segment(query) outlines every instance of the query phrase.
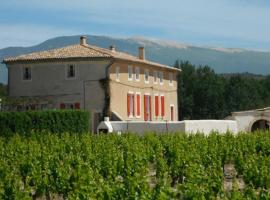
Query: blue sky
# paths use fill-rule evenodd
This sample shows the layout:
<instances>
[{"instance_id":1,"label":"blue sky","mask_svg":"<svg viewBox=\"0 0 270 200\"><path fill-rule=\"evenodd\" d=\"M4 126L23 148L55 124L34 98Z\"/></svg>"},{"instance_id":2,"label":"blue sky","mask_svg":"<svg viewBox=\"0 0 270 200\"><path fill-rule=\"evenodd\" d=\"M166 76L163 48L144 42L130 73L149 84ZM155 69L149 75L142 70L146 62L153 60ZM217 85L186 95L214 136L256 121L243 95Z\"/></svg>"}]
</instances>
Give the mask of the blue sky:
<instances>
[{"instance_id":1,"label":"blue sky","mask_svg":"<svg viewBox=\"0 0 270 200\"><path fill-rule=\"evenodd\" d=\"M87 34L102 35L117 37L126 37L139 36L174 41L181 43L203 46L242 48L265 50L270 51L270 0L264 0L165 0L75 0L9 0L1 2L0 11L0 48L11 46L29 46L40 43L47 39L58 36Z\"/></svg>"}]
</instances>

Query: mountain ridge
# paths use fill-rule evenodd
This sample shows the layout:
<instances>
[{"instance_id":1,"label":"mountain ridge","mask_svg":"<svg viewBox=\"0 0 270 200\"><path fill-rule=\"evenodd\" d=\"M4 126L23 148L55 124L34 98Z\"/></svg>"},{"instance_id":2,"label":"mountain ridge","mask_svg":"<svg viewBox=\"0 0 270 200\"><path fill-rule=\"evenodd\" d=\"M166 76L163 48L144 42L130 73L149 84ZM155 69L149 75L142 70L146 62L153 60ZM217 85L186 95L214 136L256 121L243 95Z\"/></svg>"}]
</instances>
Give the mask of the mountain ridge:
<instances>
[{"instance_id":1,"label":"mountain ridge","mask_svg":"<svg viewBox=\"0 0 270 200\"><path fill-rule=\"evenodd\" d=\"M176 60L190 61L192 64L199 65L207 65L213 68L218 73L241 73L246 72L265 75L270 74L270 52L236 48L210 47L203 47L185 44L181 44L176 42L150 38L139 37L121 38L117 38L106 36L88 35L88 44L106 48L107 48L111 45L116 45L116 50L126 52L135 56L138 56L138 47L143 45L146 49L146 58L159 63L172 66ZM75 36L63 36L49 39L39 44L28 47L9 47L0 49L0 61L7 57L11 57L34 52L52 49L74 44L79 43L79 35ZM7 82L7 68L1 63L0 70L0 82L5 83Z\"/></svg>"}]
</instances>

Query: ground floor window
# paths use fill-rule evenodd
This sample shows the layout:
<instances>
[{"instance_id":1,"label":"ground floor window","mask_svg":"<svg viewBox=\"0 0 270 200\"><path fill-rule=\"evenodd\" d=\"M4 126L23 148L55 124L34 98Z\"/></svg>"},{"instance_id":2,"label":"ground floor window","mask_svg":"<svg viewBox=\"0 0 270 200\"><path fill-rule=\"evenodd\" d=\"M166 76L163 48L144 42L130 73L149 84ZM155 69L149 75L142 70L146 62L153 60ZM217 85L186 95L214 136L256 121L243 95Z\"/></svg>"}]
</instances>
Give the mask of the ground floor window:
<instances>
[{"instance_id":1,"label":"ground floor window","mask_svg":"<svg viewBox=\"0 0 270 200\"><path fill-rule=\"evenodd\" d=\"M161 97L161 116L164 117L165 115L165 99L164 95L161 95L160 99Z\"/></svg>"},{"instance_id":2,"label":"ground floor window","mask_svg":"<svg viewBox=\"0 0 270 200\"><path fill-rule=\"evenodd\" d=\"M170 121L174 121L174 105L170 105Z\"/></svg>"},{"instance_id":3,"label":"ground floor window","mask_svg":"<svg viewBox=\"0 0 270 200\"><path fill-rule=\"evenodd\" d=\"M132 93L128 93L127 96L127 113L128 117L132 117L134 116L135 108L135 103L134 94Z\"/></svg>"}]
</instances>

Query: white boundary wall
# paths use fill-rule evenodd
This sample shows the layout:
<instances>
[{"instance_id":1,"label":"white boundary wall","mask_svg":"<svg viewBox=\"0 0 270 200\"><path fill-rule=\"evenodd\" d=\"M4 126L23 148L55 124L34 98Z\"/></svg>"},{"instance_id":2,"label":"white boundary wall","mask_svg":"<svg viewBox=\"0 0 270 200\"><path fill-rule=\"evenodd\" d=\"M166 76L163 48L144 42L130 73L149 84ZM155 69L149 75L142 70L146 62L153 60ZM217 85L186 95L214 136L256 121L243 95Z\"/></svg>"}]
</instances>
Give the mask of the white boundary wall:
<instances>
[{"instance_id":1,"label":"white boundary wall","mask_svg":"<svg viewBox=\"0 0 270 200\"><path fill-rule=\"evenodd\" d=\"M184 132L192 134L199 133L197 132L203 133L208 136L212 131L216 131L220 133L225 133L228 131L236 135L238 131L237 122L233 120L189 120L173 122L156 122L134 121L109 121L108 118L105 118L105 121L101 122L98 127L98 134L102 130L105 132L111 133L113 132L121 134L127 132L133 132L142 135L148 132L164 133L171 132Z\"/></svg>"}]
</instances>

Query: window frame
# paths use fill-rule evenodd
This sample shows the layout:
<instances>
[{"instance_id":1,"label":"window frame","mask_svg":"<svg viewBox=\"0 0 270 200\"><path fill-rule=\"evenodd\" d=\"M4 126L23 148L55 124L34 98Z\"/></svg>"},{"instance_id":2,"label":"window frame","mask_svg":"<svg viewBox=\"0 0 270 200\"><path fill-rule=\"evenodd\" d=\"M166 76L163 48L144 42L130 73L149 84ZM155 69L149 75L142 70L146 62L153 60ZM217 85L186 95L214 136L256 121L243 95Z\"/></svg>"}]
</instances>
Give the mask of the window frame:
<instances>
[{"instance_id":1,"label":"window frame","mask_svg":"<svg viewBox=\"0 0 270 200\"><path fill-rule=\"evenodd\" d=\"M175 107L174 104L170 104L170 121L175 121ZM172 112L171 108L173 108L173 113ZM172 115L173 114L173 115Z\"/></svg>"},{"instance_id":2,"label":"window frame","mask_svg":"<svg viewBox=\"0 0 270 200\"><path fill-rule=\"evenodd\" d=\"M128 81L133 81L133 67L130 65L128 65ZM130 76L131 76L131 77L130 78Z\"/></svg>"},{"instance_id":3,"label":"window frame","mask_svg":"<svg viewBox=\"0 0 270 200\"><path fill-rule=\"evenodd\" d=\"M118 66L117 65L115 69L116 81L119 82L120 82L120 67Z\"/></svg>"},{"instance_id":4,"label":"window frame","mask_svg":"<svg viewBox=\"0 0 270 200\"><path fill-rule=\"evenodd\" d=\"M136 103L135 96L133 91L128 91L127 96L130 95L129 99L130 101L129 103L127 100L127 108L129 107L129 111L128 113L128 108L127 111L128 118L134 118L136 116L136 112L135 103ZM133 103L131 107L131 100L133 96ZM131 111L132 108L132 113Z\"/></svg>"},{"instance_id":5,"label":"window frame","mask_svg":"<svg viewBox=\"0 0 270 200\"><path fill-rule=\"evenodd\" d=\"M149 83L150 74L149 69L144 69L144 80L146 84L150 84ZM146 75L147 73L147 77L148 77L146 81Z\"/></svg>"},{"instance_id":6,"label":"window frame","mask_svg":"<svg viewBox=\"0 0 270 200\"><path fill-rule=\"evenodd\" d=\"M154 84L158 84L158 71L154 71L153 74L153 82Z\"/></svg>"},{"instance_id":7,"label":"window frame","mask_svg":"<svg viewBox=\"0 0 270 200\"><path fill-rule=\"evenodd\" d=\"M158 77L160 85L163 85L164 83L164 75L163 71L159 71L158 75L159 74L158 76L159 78Z\"/></svg>"},{"instance_id":8,"label":"window frame","mask_svg":"<svg viewBox=\"0 0 270 200\"><path fill-rule=\"evenodd\" d=\"M173 73L171 72L169 72L169 86L173 86Z\"/></svg>"},{"instance_id":9,"label":"window frame","mask_svg":"<svg viewBox=\"0 0 270 200\"><path fill-rule=\"evenodd\" d=\"M140 80L140 68L139 67L135 67L135 79L138 83ZM138 79L137 77L138 74Z\"/></svg>"},{"instance_id":10,"label":"window frame","mask_svg":"<svg viewBox=\"0 0 270 200\"><path fill-rule=\"evenodd\" d=\"M141 92L136 92L135 97L135 102L136 102L135 106L136 104L135 108L135 112L136 118L141 118L141 115L142 111L141 113L142 107L142 103ZM140 105L139 110L140 114L139 116L137 110L138 112L138 104L137 97L139 94L140 100L139 98Z\"/></svg>"}]
</instances>

